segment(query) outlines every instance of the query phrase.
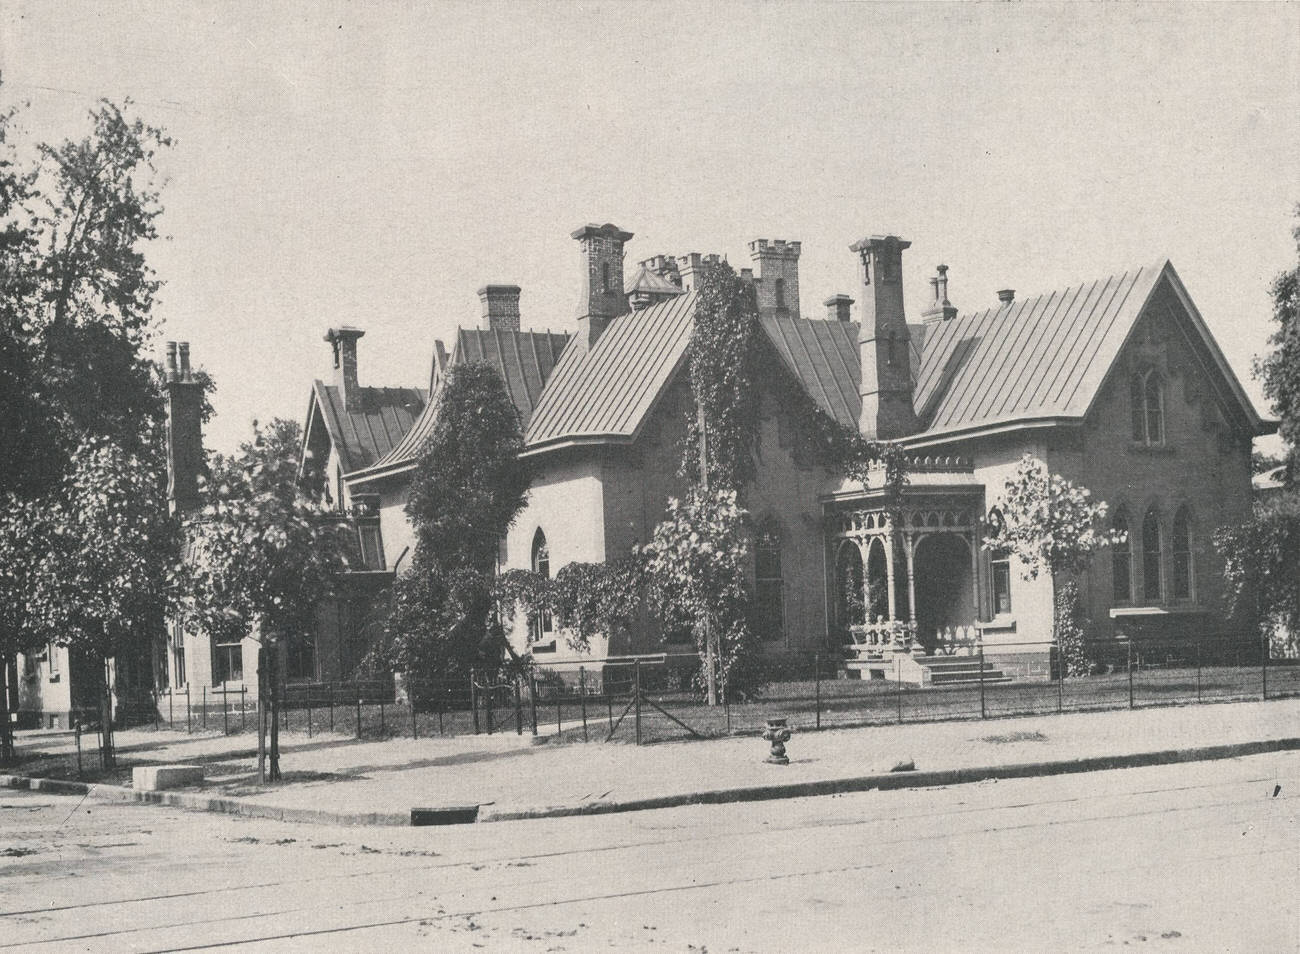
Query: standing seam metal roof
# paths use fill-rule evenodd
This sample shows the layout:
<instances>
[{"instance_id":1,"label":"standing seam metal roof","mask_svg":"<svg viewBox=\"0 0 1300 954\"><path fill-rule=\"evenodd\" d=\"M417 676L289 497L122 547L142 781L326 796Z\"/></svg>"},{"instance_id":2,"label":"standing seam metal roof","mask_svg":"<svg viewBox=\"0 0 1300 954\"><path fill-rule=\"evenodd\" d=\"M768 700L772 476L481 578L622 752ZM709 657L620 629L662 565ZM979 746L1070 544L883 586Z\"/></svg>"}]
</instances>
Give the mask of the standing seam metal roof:
<instances>
[{"instance_id":1,"label":"standing seam metal roof","mask_svg":"<svg viewBox=\"0 0 1300 954\"><path fill-rule=\"evenodd\" d=\"M370 466L390 452L409 430L426 405L427 391L414 388L360 388L360 410L350 411L346 409L338 387L318 381L314 382L314 390L329 436L340 456L345 472Z\"/></svg>"}]
</instances>

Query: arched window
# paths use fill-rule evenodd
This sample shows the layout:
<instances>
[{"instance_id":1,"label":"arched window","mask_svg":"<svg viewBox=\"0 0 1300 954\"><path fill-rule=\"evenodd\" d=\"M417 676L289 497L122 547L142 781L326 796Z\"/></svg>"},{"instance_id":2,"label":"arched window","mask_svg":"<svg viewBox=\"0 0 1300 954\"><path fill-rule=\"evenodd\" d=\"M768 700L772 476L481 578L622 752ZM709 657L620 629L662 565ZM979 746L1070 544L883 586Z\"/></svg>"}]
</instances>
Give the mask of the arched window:
<instances>
[{"instance_id":1,"label":"arched window","mask_svg":"<svg viewBox=\"0 0 1300 954\"><path fill-rule=\"evenodd\" d=\"M1143 581L1143 596L1146 603L1159 603L1163 597L1162 576L1161 531L1158 511L1153 507L1146 512L1143 520L1142 539Z\"/></svg>"},{"instance_id":2,"label":"arched window","mask_svg":"<svg viewBox=\"0 0 1300 954\"><path fill-rule=\"evenodd\" d=\"M610 265L607 261L602 264L602 290L607 292L611 290L611 278Z\"/></svg>"},{"instance_id":3,"label":"arched window","mask_svg":"<svg viewBox=\"0 0 1300 954\"><path fill-rule=\"evenodd\" d=\"M778 277L774 282L774 292L775 304L777 308L786 308L784 280Z\"/></svg>"},{"instance_id":4,"label":"arched window","mask_svg":"<svg viewBox=\"0 0 1300 954\"><path fill-rule=\"evenodd\" d=\"M1192 523L1189 508L1183 504L1175 514L1172 529L1173 583L1173 598L1178 599L1192 599L1194 594L1194 580L1192 546Z\"/></svg>"},{"instance_id":5,"label":"arched window","mask_svg":"<svg viewBox=\"0 0 1300 954\"><path fill-rule=\"evenodd\" d=\"M783 584L781 560L781 537L779 525L775 521L768 519L761 524L755 537L755 596L758 627L762 638L772 640L781 638L784 634Z\"/></svg>"},{"instance_id":6,"label":"arched window","mask_svg":"<svg viewBox=\"0 0 1300 954\"><path fill-rule=\"evenodd\" d=\"M1132 436L1134 441L1151 446L1165 444L1164 405L1164 382L1160 373L1152 369L1136 376L1132 379L1130 393L1132 408Z\"/></svg>"},{"instance_id":7,"label":"arched window","mask_svg":"<svg viewBox=\"0 0 1300 954\"><path fill-rule=\"evenodd\" d=\"M1119 507L1115 512L1112 523L1112 529L1124 534L1122 541L1114 544L1112 550L1113 601L1117 603L1127 603L1132 601L1132 572L1131 537L1128 514L1124 507Z\"/></svg>"},{"instance_id":8,"label":"arched window","mask_svg":"<svg viewBox=\"0 0 1300 954\"><path fill-rule=\"evenodd\" d=\"M530 641L534 643L550 643L550 647L536 646L532 647L534 652L554 649L553 622L550 612L543 611L538 613L531 626ZM550 579L550 565L548 544L543 530L539 527L535 534L532 547L531 562L532 571L543 578Z\"/></svg>"}]
</instances>

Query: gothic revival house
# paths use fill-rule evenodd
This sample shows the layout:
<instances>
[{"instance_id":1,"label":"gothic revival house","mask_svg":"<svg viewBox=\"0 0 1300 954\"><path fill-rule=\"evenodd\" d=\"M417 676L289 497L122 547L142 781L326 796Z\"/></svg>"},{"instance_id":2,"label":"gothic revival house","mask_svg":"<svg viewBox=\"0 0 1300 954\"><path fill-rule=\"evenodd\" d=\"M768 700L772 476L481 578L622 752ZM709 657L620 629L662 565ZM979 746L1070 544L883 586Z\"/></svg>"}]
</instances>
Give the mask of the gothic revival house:
<instances>
[{"instance_id":1,"label":"gothic revival house","mask_svg":"<svg viewBox=\"0 0 1300 954\"><path fill-rule=\"evenodd\" d=\"M910 243L893 236L870 236L850 246L861 275L857 300L843 293L826 298L824 318L801 315L798 241L750 242L754 266L741 274L755 285L765 354L774 372L762 385L757 479L745 494L751 517L754 580L766 651L777 654L851 645L849 666L859 674L923 679L928 654L955 650L979 635L991 660L1006 671L1046 675L1053 595L1050 579L1025 580L1015 560L986 550L980 542L1002 484L1025 452L1104 499L1129 542L1100 555L1082 581L1085 607L1099 635L1141 630L1183 635L1227 632L1221 584L1209 540L1214 527L1244 518L1251 506L1251 439L1272 429L1252 406L1168 260L1027 298L1006 289L986 307L961 312L948 302L946 267L931 279L932 299L914 322L905 312L901 260ZM361 530L375 577L391 577L414 543L402 509L418 451L436 419L438 384L450 365L480 360L498 369L517 408L534 477L526 509L500 545L500 566L553 573L568 562L612 559L649 539L669 499L685 490L675 471L690 397L684 365L694 312L697 276L709 255L651 256L625 279L623 250L633 235L608 224L575 230L581 261L576 315L537 323L567 326L565 334L521 330L518 286L486 285L480 327L460 329L449 350L436 342L429 391L358 388L355 328L330 331L337 380L314 386L306 427L306 453L327 464L335 501L368 514ZM914 459L903 505L892 518L876 493L800 457L787 399L791 387L802 389L827 416L868 436L898 441ZM583 660L593 672L607 656L663 650L666 637L649 621L625 639L599 640L579 658L551 620L515 627L514 640L541 662ZM333 630L347 631L349 610L341 603Z\"/></svg>"}]
</instances>

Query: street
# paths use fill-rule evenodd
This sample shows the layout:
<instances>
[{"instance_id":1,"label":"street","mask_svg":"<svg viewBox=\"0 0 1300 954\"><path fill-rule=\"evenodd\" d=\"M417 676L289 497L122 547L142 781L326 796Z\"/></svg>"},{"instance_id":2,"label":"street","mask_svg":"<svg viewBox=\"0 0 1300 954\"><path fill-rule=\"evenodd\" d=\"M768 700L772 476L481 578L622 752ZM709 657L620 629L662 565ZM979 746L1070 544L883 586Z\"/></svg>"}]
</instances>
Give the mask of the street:
<instances>
[{"instance_id":1,"label":"street","mask_svg":"<svg viewBox=\"0 0 1300 954\"><path fill-rule=\"evenodd\" d=\"M680 951L685 952L898 951L939 952L1119 950L1283 952L1300 950L1300 833L1297 828L1300 752L1234 760L961 786L461 827L369 829L294 825L19 791L0 791L0 948L30 951L150 951L231 948L261 951Z\"/></svg>"}]
</instances>

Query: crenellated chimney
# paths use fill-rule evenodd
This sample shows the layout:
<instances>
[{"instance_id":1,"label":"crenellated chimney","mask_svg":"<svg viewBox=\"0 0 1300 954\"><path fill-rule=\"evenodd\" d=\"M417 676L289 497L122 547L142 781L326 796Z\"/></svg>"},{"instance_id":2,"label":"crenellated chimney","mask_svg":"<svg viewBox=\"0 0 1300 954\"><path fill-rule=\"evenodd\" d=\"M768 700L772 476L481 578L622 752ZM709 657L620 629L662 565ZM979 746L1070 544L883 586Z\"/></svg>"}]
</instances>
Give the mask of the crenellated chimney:
<instances>
[{"instance_id":1,"label":"crenellated chimney","mask_svg":"<svg viewBox=\"0 0 1300 954\"><path fill-rule=\"evenodd\" d=\"M481 287L477 293L482 303L482 327L489 330L512 331L520 331L520 301L521 289L519 285L494 284Z\"/></svg>"},{"instance_id":2,"label":"crenellated chimney","mask_svg":"<svg viewBox=\"0 0 1300 954\"><path fill-rule=\"evenodd\" d=\"M624 244L632 239L633 233L623 231L608 223L604 225L587 224L573 231L570 236L579 242L582 264L580 300L577 308L578 338L581 347L588 348L594 345L608 322L630 311L624 294L623 281Z\"/></svg>"},{"instance_id":3,"label":"crenellated chimney","mask_svg":"<svg viewBox=\"0 0 1300 954\"><path fill-rule=\"evenodd\" d=\"M848 294L835 294L823 301L826 308L826 320L847 323L851 321L851 307L855 302Z\"/></svg>"},{"instance_id":4,"label":"crenellated chimney","mask_svg":"<svg viewBox=\"0 0 1300 954\"><path fill-rule=\"evenodd\" d=\"M333 365L335 373L335 386L339 389L346 411L358 411L362 409L362 395L358 380L357 349L357 340L365 334L363 330L347 325L329 329L324 339L331 344L333 351Z\"/></svg>"},{"instance_id":5,"label":"crenellated chimney","mask_svg":"<svg viewBox=\"0 0 1300 954\"><path fill-rule=\"evenodd\" d=\"M872 439L895 439L915 433L919 427L913 404L910 337L905 315L901 270L902 253L911 244L895 236L869 236L849 246L860 259L863 302L859 338L861 369L860 393L862 401L859 427L863 436Z\"/></svg>"},{"instance_id":6,"label":"crenellated chimney","mask_svg":"<svg viewBox=\"0 0 1300 954\"><path fill-rule=\"evenodd\" d=\"M681 288L688 291L697 287L703 272L710 267L720 265L724 259L718 254L703 254L691 252L674 257L679 272Z\"/></svg>"},{"instance_id":7,"label":"crenellated chimney","mask_svg":"<svg viewBox=\"0 0 1300 954\"><path fill-rule=\"evenodd\" d=\"M940 321L950 320L956 316L957 310L949 301L947 295L947 278L948 266L941 264L936 267L936 275L929 279L934 296L931 304L922 314L923 322L927 325Z\"/></svg>"},{"instance_id":8,"label":"crenellated chimney","mask_svg":"<svg viewBox=\"0 0 1300 954\"><path fill-rule=\"evenodd\" d=\"M1004 305L1009 305L1014 301L1015 291L1014 289L1002 289L997 292L998 300Z\"/></svg>"},{"instance_id":9,"label":"crenellated chimney","mask_svg":"<svg viewBox=\"0 0 1300 954\"><path fill-rule=\"evenodd\" d=\"M798 263L802 244L798 241L755 239L749 243L751 257L756 265L755 291L760 315L776 315L800 318Z\"/></svg>"},{"instance_id":10,"label":"crenellated chimney","mask_svg":"<svg viewBox=\"0 0 1300 954\"><path fill-rule=\"evenodd\" d=\"M166 345L164 384L166 399L168 494L169 509L172 514L193 512L199 507L198 477L203 464L202 431L202 411L203 391L201 383L194 378L190 367L189 342L168 341Z\"/></svg>"}]
</instances>

